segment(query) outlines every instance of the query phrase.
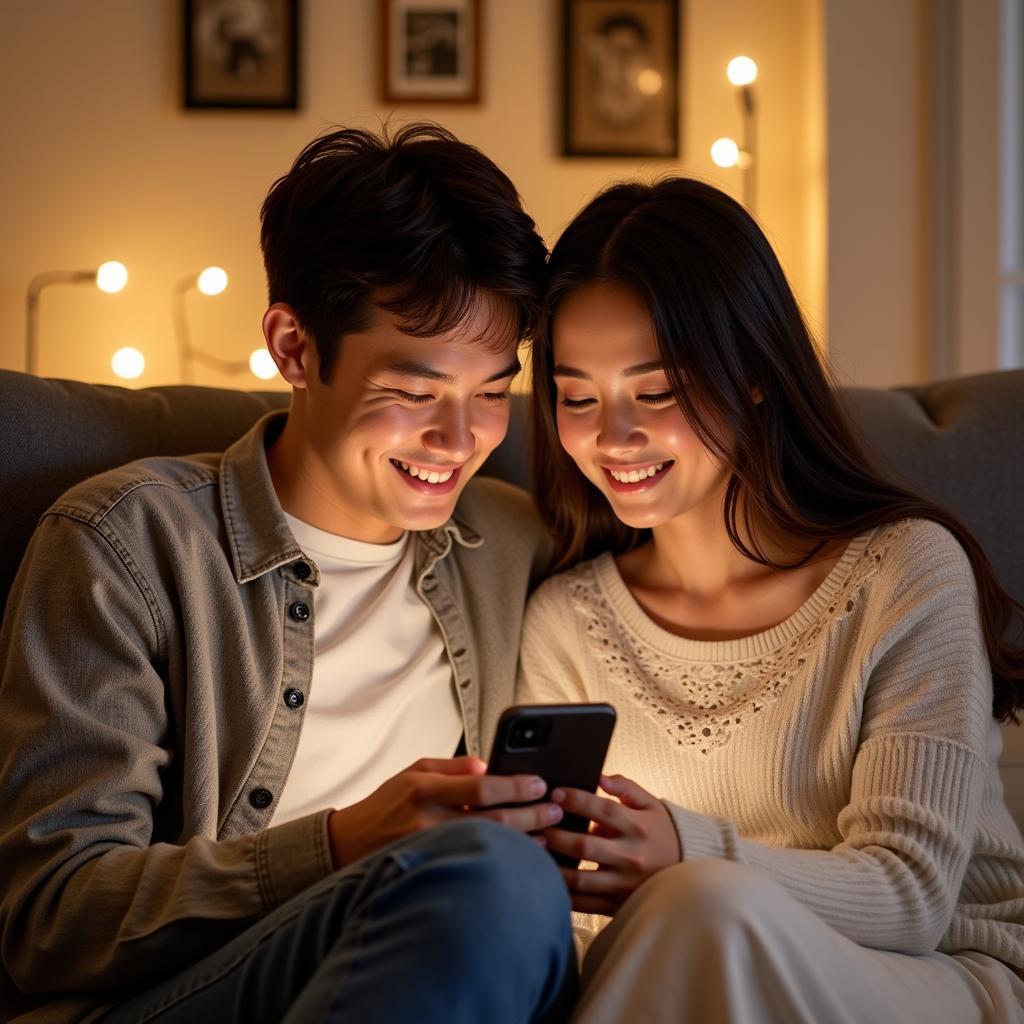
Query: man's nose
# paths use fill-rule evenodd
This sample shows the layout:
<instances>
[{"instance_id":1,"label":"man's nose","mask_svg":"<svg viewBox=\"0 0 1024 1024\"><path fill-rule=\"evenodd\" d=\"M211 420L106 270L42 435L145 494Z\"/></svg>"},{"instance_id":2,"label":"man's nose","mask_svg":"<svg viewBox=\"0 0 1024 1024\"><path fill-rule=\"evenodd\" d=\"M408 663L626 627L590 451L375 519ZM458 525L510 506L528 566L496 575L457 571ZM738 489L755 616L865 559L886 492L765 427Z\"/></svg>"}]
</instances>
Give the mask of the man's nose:
<instances>
[{"instance_id":1,"label":"man's nose","mask_svg":"<svg viewBox=\"0 0 1024 1024\"><path fill-rule=\"evenodd\" d=\"M438 416L425 433L423 439L425 447L433 454L446 458L455 463L462 463L468 460L475 450L476 444L469 408L462 402L441 402L438 407Z\"/></svg>"}]
</instances>

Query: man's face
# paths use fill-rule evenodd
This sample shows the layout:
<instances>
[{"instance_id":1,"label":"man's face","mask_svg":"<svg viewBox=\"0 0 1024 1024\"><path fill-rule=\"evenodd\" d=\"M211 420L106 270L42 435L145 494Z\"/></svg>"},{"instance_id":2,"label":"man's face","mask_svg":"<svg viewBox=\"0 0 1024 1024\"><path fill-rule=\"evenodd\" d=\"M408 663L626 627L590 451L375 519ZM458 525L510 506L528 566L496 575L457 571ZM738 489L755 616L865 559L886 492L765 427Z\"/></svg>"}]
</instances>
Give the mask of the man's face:
<instances>
[{"instance_id":1,"label":"man's face","mask_svg":"<svg viewBox=\"0 0 1024 1024\"><path fill-rule=\"evenodd\" d=\"M388 542L405 530L422 530L440 526L450 517L462 489L507 432L509 417L509 389L518 367L515 338L505 317L493 315L491 303L482 300L467 321L449 333L427 338L412 337L402 332L395 317L377 307L368 330L344 336L329 384L320 383L313 344L308 345L308 383L291 415L299 415L305 450L301 486L313 489L320 523L330 522L332 532L371 542Z\"/></svg>"}]
</instances>

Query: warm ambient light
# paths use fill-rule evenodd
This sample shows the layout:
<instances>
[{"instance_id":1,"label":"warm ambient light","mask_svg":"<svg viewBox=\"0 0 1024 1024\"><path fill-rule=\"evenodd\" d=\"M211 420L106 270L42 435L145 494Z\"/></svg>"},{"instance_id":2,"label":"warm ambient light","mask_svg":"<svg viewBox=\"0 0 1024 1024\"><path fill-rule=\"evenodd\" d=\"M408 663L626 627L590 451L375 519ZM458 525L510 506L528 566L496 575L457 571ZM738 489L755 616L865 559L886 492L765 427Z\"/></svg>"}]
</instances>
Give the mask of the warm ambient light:
<instances>
[{"instance_id":1,"label":"warm ambient light","mask_svg":"<svg viewBox=\"0 0 1024 1024\"><path fill-rule=\"evenodd\" d=\"M748 85L755 81L757 74L757 65L751 58L744 56L739 56L732 59L727 66L727 76L730 82L736 86Z\"/></svg>"},{"instance_id":2,"label":"warm ambient light","mask_svg":"<svg viewBox=\"0 0 1024 1024\"><path fill-rule=\"evenodd\" d=\"M258 378L264 380L272 379L277 373L277 368L275 363L269 352L265 349L257 349L252 352L249 358L249 367L252 373Z\"/></svg>"},{"instance_id":3,"label":"warm ambient light","mask_svg":"<svg viewBox=\"0 0 1024 1024\"><path fill-rule=\"evenodd\" d=\"M712 159L716 165L725 168L736 166L739 162L740 155L738 145L730 138L719 138L712 145L710 150Z\"/></svg>"},{"instance_id":4,"label":"warm ambient light","mask_svg":"<svg viewBox=\"0 0 1024 1024\"><path fill-rule=\"evenodd\" d=\"M116 293L121 291L126 285L128 278L128 273L126 267L118 261L109 261L100 265L95 276L96 285L101 290L107 293Z\"/></svg>"},{"instance_id":5,"label":"warm ambient light","mask_svg":"<svg viewBox=\"0 0 1024 1024\"><path fill-rule=\"evenodd\" d=\"M228 283L228 275L221 267L211 266L204 269L197 277L196 286L202 294L210 296L218 295L224 291Z\"/></svg>"},{"instance_id":6,"label":"warm ambient light","mask_svg":"<svg viewBox=\"0 0 1024 1024\"><path fill-rule=\"evenodd\" d=\"M653 96L661 91L663 83L662 75L657 71L651 68L647 68L639 72L636 83L638 91L644 95Z\"/></svg>"},{"instance_id":7,"label":"warm ambient light","mask_svg":"<svg viewBox=\"0 0 1024 1024\"><path fill-rule=\"evenodd\" d=\"M114 372L118 377L129 380L138 378L145 370L145 359L143 355L138 349L131 347L126 347L117 351L112 358L111 365Z\"/></svg>"}]
</instances>

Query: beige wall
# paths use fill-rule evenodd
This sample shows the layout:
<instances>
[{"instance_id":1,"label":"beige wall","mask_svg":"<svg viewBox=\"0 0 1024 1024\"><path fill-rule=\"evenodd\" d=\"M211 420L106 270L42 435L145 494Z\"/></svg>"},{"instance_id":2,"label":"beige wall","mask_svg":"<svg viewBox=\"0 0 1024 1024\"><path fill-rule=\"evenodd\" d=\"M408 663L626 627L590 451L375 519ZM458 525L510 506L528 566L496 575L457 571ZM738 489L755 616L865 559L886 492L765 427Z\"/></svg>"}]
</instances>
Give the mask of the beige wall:
<instances>
[{"instance_id":1,"label":"beige wall","mask_svg":"<svg viewBox=\"0 0 1024 1024\"><path fill-rule=\"evenodd\" d=\"M872 386L886 386L999 369L999 159L999 16L1000 0L824 0L828 164L828 290L829 356L840 380Z\"/></svg>"},{"instance_id":2,"label":"beige wall","mask_svg":"<svg viewBox=\"0 0 1024 1024\"><path fill-rule=\"evenodd\" d=\"M928 223L929 194L923 185L928 179L927 41L923 31L926 0L828 0L825 10L827 87L828 215L828 296L829 356L840 380L872 385L887 385L918 381L926 375L929 330Z\"/></svg>"},{"instance_id":3,"label":"beige wall","mask_svg":"<svg viewBox=\"0 0 1024 1024\"><path fill-rule=\"evenodd\" d=\"M1000 363L999 331L1000 283L999 232L1002 215L1000 208L1000 137L999 54L1000 0L957 0L958 58L960 87L956 112L960 145L956 170L957 194L954 200L958 243L953 271L958 288L955 329L953 372L963 374L995 369Z\"/></svg>"},{"instance_id":4,"label":"beige wall","mask_svg":"<svg viewBox=\"0 0 1024 1024\"><path fill-rule=\"evenodd\" d=\"M231 288L216 300L190 295L189 312L194 340L236 360L262 342L263 280L258 251L258 207L268 186L312 136L334 122L372 125L389 112L376 102L377 49L374 0L305 0L302 40L303 108L298 114L184 112L179 108L178 0L34 0L5 4L0 59L4 138L0 185L0 368L23 368L25 286L38 270L88 267L109 258L123 259L132 274L127 291L112 297L84 287L53 287L42 296L40 369L43 374L113 382L108 359L114 348L133 343L147 353L148 369L139 384L171 383L178 378L169 314L170 292L175 280L214 262L231 274ZM809 85L820 77L820 46L816 41L818 0L685 0L683 41L683 152L679 163L638 165L631 161L558 158L558 0L485 0L485 101L478 108L403 108L395 114L404 119L419 114L438 119L491 155L516 181L543 234L551 243L579 205L602 184L641 171L673 170L698 175L739 192L738 171L718 171L706 154L713 138L739 132L738 106L723 74L726 61L742 51L761 65L759 213L815 326L824 322L822 236L824 126L820 98ZM227 378L199 370L200 383L254 385L254 378Z\"/></svg>"}]
</instances>

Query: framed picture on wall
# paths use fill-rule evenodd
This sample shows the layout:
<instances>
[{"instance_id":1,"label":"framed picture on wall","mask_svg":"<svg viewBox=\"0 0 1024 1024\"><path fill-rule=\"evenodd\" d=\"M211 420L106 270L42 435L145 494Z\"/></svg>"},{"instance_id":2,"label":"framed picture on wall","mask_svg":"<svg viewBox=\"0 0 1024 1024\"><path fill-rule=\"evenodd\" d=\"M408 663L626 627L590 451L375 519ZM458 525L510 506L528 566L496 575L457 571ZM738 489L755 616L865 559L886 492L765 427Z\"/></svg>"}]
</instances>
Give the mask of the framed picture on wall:
<instances>
[{"instance_id":1,"label":"framed picture on wall","mask_svg":"<svg viewBox=\"0 0 1024 1024\"><path fill-rule=\"evenodd\" d=\"M227 109L298 109L298 56L299 0L183 0L184 104L186 108Z\"/></svg>"},{"instance_id":2,"label":"framed picture on wall","mask_svg":"<svg viewBox=\"0 0 1024 1024\"><path fill-rule=\"evenodd\" d=\"M563 0L564 63L563 68L563 153L572 156L638 156L673 157L679 154L679 94L680 90L679 35L681 0Z\"/></svg>"},{"instance_id":3,"label":"framed picture on wall","mask_svg":"<svg viewBox=\"0 0 1024 1024\"><path fill-rule=\"evenodd\" d=\"M385 102L478 103L480 98L481 59L480 50L480 28L482 0L379 0L381 9L382 71L382 95Z\"/></svg>"}]
</instances>

